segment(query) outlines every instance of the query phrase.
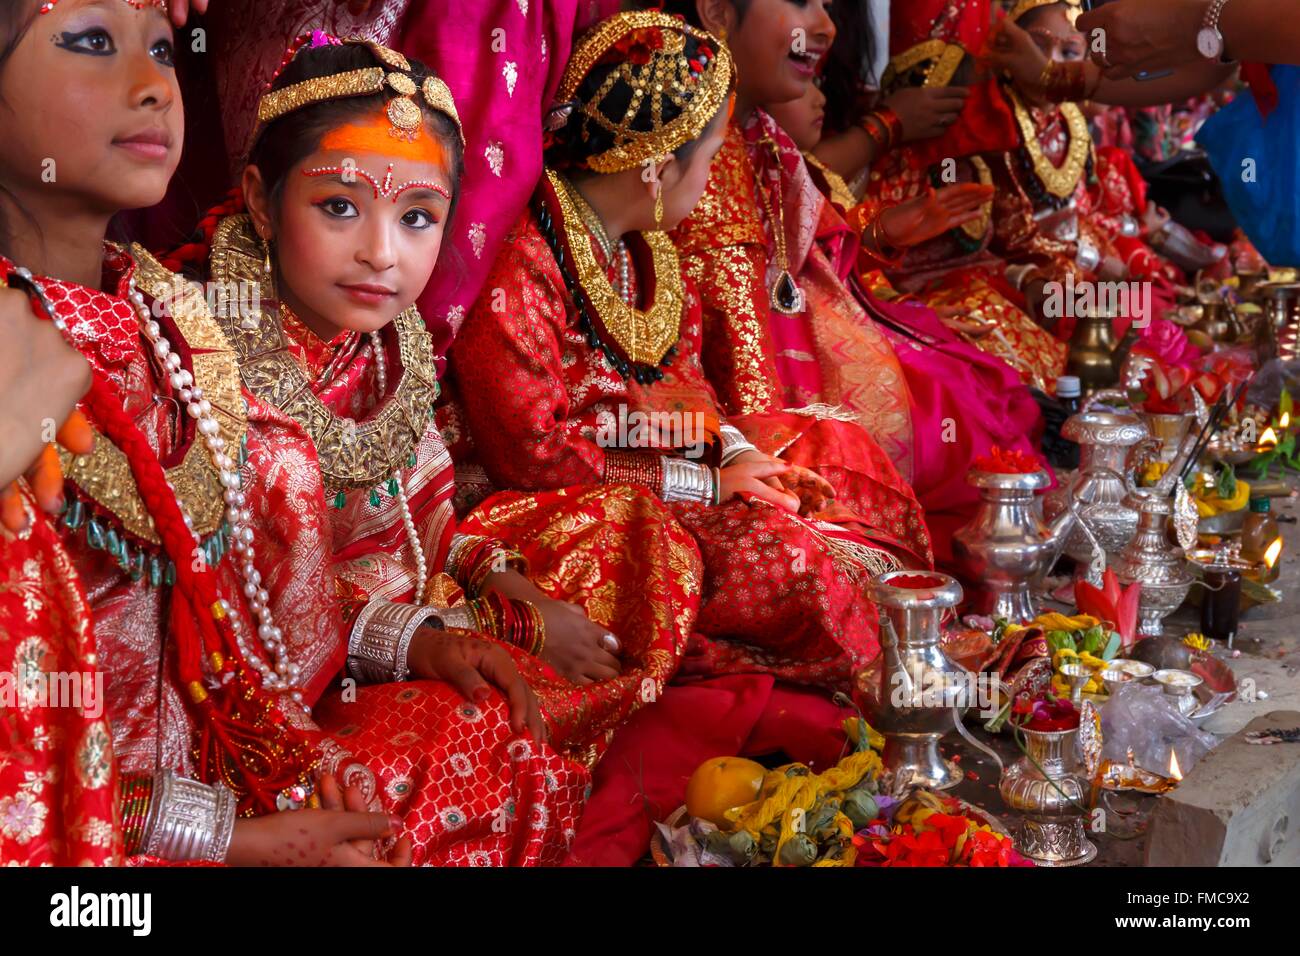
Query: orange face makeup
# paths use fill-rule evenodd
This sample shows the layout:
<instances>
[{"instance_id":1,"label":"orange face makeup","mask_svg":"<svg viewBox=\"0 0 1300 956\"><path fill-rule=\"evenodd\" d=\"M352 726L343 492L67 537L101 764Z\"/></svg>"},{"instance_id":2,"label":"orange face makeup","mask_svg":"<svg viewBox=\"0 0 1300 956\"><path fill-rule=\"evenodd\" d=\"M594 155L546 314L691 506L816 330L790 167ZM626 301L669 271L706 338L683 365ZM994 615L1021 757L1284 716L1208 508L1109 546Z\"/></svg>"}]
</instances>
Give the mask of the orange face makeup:
<instances>
[{"instance_id":1,"label":"orange face makeup","mask_svg":"<svg viewBox=\"0 0 1300 956\"><path fill-rule=\"evenodd\" d=\"M320 147L321 151L338 151L350 153L374 153L397 159L428 163L446 169L448 165L447 152L438 138L423 130L412 142L392 135L392 126L386 114L382 113L370 120L344 125L330 131L321 139Z\"/></svg>"}]
</instances>

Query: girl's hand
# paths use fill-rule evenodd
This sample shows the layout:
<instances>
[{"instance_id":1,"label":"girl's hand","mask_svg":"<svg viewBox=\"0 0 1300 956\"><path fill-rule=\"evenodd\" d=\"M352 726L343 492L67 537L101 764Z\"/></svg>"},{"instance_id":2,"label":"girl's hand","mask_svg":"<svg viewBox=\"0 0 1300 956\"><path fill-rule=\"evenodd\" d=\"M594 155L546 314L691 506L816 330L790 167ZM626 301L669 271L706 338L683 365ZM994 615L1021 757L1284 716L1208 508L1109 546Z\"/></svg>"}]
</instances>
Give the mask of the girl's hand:
<instances>
[{"instance_id":1,"label":"girl's hand","mask_svg":"<svg viewBox=\"0 0 1300 956\"><path fill-rule=\"evenodd\" d=\"M546 635L541 657L573 684L584 685L617 677L620 672L620 659L609 648L618 646L617 635L611 635L608 629L590 620L578 605L549 598L528 579L515 570L490 574L485 581L485 590L493 590L505 598L527 601L537 606L545 622Z\"/></svg>"},{"instance_id":2,"label":"girl's hand","mask_svg":"<svg viewBox=\"0 0 1300 956\"><path fill-rule=\"evenodd\" d=\"M905 87L893 93L882 101L881 105L890 108L898 117L902 127L902 143L932 138L945 132L957 119L970 93L963 87Z\"/></svg>"},{"instance_id":3,"label":"girl's hand","mask_svg":"<svg viewBox=\"0 0 1300 956\"><path fill-rule=\"evenodd\" d=\"M800 504L798 497L785 491L780 478L793 468L789 464L757 451L746 451L735 457L728 466L720 470L721 483L720 498L724 503L740 493L745 492L792 513L798 513Z\"/></svg>"},{"instance_id":4,"label":"girl's hand","mask_svg":"<svg viewBox=\"0 0 1300 956\"><path fill-rule=\"evenodd\" d=\"M935 190L931 187L927 193L886 209L880 215L880 230L885 240L894 248L906 248L920 244L981 215L982 207L993 195L995 187L972 183L948 186Z\"/></svg>"},{"instance_id":5,"label":"girl's hand","mask_svg":"<svg viewBox=\"0 0 1300 956\"><path fill-rule=\"evenodd\" d=\"M814 471L803 466L791 464L788 471L781 475L780 480L785 489L796 496L800 502L799 514L806 516L819 513L835 500L835 488L824 478Z\"/></svg>"},{"instance_id":6,"label":"girl's hand","mask_svg":"<svg viewBox=\"0 0 1300 956\"><path fill-rule=\"evenodd\" d=\"M537 741L547 740L548 733L532 689L523 679L510 656L503 647L459 632L422 627L413 638L408 653L408 668L416 677L447 682L468 700L480 705L490 697L490 685L497 687L506 697L509 705L511 730L517 734L526 731Z\"/></svg>"},{"instance_id":7,"label":"girl's hand","mask_svg":"<svg viewBox=\"0 0 1300 956\"><path fill-rule=\"evenodd\" d=\"M226 863L231 866L321 866L342 867L409 866L409 846L402 852L395 851L391 862L378 861L358 847L393 834L400 826L401 820L391 819L384 814L320 809L306 809L273 813L260 817L236 821Z\"/></svg>"},{"instance_id":8,"label":"girl's hand","mask_svg":"<svg viewBox=\"0 0 1300 956\"><path fill-rule=\"evenodd\" d=\"M0 339L8 344L0 350L0 486L0 519L10 532L22 532L28 523L15 479L25 473L40 508L54 514L63 508L63 476L55 449L44 441L55 422L65 422L55 433L55 439L77 455L91 452L94 432L74 406L90 386L90 367L84 358L65 341L55 326L34 316L27 296L18 290L0 288Z\"/></svg>"},{"instance_id":9,"label":"girl's hand","mask_svg":"<svg viewBox=\"0 0 1300 956\"><path fill-rule=\"evenodd\" d=\"M360 814L369 814L368 805L360 788L355 786L341 787L333 774L322 774L319 780L318 789L322 809L332 811L344 811ZM407 837L402 837L395 844L389 856L389 864L395 866L409 866L411 862L411 840ZM352 845L368 859L374 859L376 842L372 840L354 840Z\"/></svg>"}]
</instances>

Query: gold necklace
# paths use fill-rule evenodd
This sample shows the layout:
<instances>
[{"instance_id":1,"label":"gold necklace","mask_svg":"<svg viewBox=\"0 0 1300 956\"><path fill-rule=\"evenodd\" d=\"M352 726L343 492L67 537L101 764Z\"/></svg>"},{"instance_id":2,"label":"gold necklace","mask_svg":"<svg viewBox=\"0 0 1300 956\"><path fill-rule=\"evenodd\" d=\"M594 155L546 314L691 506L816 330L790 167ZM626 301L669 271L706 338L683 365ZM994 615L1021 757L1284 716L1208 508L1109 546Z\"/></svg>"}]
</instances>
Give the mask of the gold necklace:
<instances>
[{"instance_id":1,"label":"gold necklace","mask_svg":"<svg viewBox=\"0 0 1300 956\"><path fill-rule=\"evenodd\" d=\"M653 275L653 298L649 309L643 311L630 306L615 288L593 254L580 209L572 196L576 191L559 173L547 168L546 176L554 192L561 214L556 225L569 252L578 284L607 334L632 363L653 367L658 366L679 339L684 302L684 290L676 248L666 233L653 231L638 233L650 250Z\"/></svg>"},{"instance_id":2,"label":"gold necklace","mask_svg":"<svg viewBox=\"0 0 1300 956\"><path fill-rule=\"evenodd\" d=\"M1078 106L1072 103L1061 103L1058 107L1066 124L1070 142L1064 163L1057 168L1046 155L1040 142L1031 113L1014 89L1007 87L1026 150L1030 158L1036 176L1047 191L1060 198L1067 198L1072 195L1079 182L1085 168L1091 143L1087 122Z\"/></svg>"},{"instance_id":3,"label":"gold necklace","mask_svg":"<svg viewBox=\"0 0 1300 956\"><path fill-rule=\"evenodd\" d=\"M264 282L263 255L247 214L223 219L214 236L210 260L212 280L216 288L217 316L240 360L240 372L245 389L300 422L316 446L327 499L389 481L398 468L408 462L426 431L438 393L431 338L415 306L402 311L394 321L403 373L391 395L384 396L371 416L361 423L339 415L323 404L311 388L306 372L288 351L287 340L276 314L262 311L261 302L275 298L273 289L251 302L232 301L232 294L241 287Z\"/></svg>"},{"instance_id":4,"label":"gold necklace","mask_svg":"<svg viewBox=\"0 0 1300 956\"><path fill-rule=\"evenodd\" d=\"M755 170L756 186L774 236L778 274L769 291L769 299L772 307L783 314L794 315L802 313L805 306L804 293L789 271L784 224L784 204L778 204L778 211L774 213L771 200L763 183L758 181L759 173ZM781 167L779 145L770 137L763 137L762 143L770 147L779 174Z\"/></svg>"}]
</instances>

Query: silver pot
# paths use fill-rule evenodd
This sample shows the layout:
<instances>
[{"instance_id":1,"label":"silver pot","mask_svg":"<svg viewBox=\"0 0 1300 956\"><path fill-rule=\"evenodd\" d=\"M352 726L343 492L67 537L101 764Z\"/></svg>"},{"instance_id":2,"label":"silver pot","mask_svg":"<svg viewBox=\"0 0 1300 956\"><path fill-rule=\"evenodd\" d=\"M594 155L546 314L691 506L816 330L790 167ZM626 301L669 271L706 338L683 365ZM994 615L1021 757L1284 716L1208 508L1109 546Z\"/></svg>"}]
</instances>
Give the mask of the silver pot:
<instances>
[{"instance_id":1,"label":"silver pot","mask_svg":"<svg viewBox=\"0 0 1300 956\"><path fill-rule=\"evenodd\" d=\"M1108 561L1117 556L1134 536L1138 522L1138 513L1125 502L1134 487L1130 472L1130 457L1135 447L1149 438L1148 428L1137 415L1128 411L1111 411L1087 407L1067 420L1062 429L1062 436L1081 445L1080 466L1074 476L1047 495L1044 501L1044 515L1051 522L1068 509L1071 501L1076 501L1081 522L1105 551ZM1065 544L1065 551L1085 568L1093 555L1092 545L1084 528L1076 527ZM1097 399L1107 394L1098 393Z\"/></svg>"},{"instance_id":2,"label":"silver pot","mask_svg":"<svg viewBox=\"0 0 1300 956\"><path fill-rule=\"evenodd\" d=\"M1142 586L1139 601L1139 633L1144 636L1157 636L1163 633L1163 619L1177 609L1187 597L1194 579L1183 550L1170 540L1168 525L1173 509L1172 498L1161 494L1153 489L1138 489L1128 497L1128 503L1140 516L1137 530L1132 540L1112 565L1120 582L1126 586L1139 581Z\"/></svg>"},{"instance_id":3,"label":"silver pot","mask_svg":"<svg viewBox=\"0 0 1300 956\"><path fill-rule=\"evenodd\" d=\"M856 679L857 697L870 724L886 738L882 758L885 768L893 773L896 787L909 784L938 790L953 787L962 780L962 774L954 763L944 760L937 749L940 738L955 728L955 720L965 709L971 676L967 670L949 659L941 648L940 625L943 615L962 601L962 586L948 575L926 572L889 572L872 579L867 591L881 612L881 653ZM911 588L892 585L890 581L908 574L921 574L938 582L935 587Z\"/></svg>"},{"instance_id":4,"label":"silver pot","mask_svg":"<svg viewBox=\"0 0 1300 956\"><path fill-rule=\"evenodd\" d=\"M1046 487L1051 480L1042 470L1031 473L998 473L971 471L966 481L981 491L981 502L973 519L954 534L954 555L964 579L973 583L971 606L975 612L1018 622L1032 620L1037 615L1031 588L1049 569L1061 552L1076 519L1073 510L1063 510L1050 527L1039 519L1034 500L1036 491Z\"/></svg>"},{"instance_id":5,"label":"silver pot","mask_svg":"<svg viewBox=\"0 0 1300 956\"><path fill-rule=\"evenodd\" d=\"M1021 824L1014 838L1016 850L1041 866L1069 866L1087 863L1096 856L1097 849L1086 836L1083 821L1091 795L1091 786L1082 770L1076 748L1078 728L1052 732L1023 729L1028 754L1004 771L998 789L1007 806L1021 815Z\"/></svg>"}]
</instances>

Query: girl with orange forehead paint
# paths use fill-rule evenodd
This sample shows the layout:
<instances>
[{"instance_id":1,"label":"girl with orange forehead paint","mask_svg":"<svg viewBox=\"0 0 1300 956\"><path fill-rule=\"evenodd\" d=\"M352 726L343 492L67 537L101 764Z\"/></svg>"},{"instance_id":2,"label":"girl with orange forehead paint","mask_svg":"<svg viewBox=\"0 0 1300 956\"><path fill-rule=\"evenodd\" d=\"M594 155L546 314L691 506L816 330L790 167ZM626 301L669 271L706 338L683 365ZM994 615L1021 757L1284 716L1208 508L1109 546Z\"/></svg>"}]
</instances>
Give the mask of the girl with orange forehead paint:
<instances>
[{"instance_id":1,"label":"girl with orange forehead paint","mask_svg":"<svg viewBox=\"0 0 1300 956\"><path fill-rule=\"evenodd\" d=\"M677 626L693 617L694 597L666 578L662 561L630 573L631 594L663 594L659 601L612 601L604 583L578 562L535 562L487 535L460 533L453 511L453 467L431 413L438 391L430 337L413 302L429 278L456 210L463 146L456 109L444 84L419 64L375 43L339 42L319 33L295 46L264 98L240 197L207 217L201 242L183 250L182 260L204 252L225 333L237 354L250 407L250 450L255 470L296 476L284 497L256 522L270 589L290 597L301 568L329 564L342 627L287 636L290 664L303 680L315 721L326 733L322 766L356 788L346 806L380 808L402 816L418 864L524 864L558 862L576 825L591 764L615 726L658 693L680 656ZM626 529L591 528L608 549L656 556L684 536L651 501L632 504ZM335 682L346 657L346 673L360 688ZM241 301L236 290L256 287L256 301Z\"/></svg>"}]
</instances>

